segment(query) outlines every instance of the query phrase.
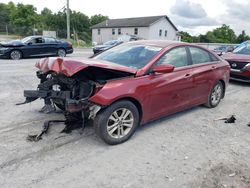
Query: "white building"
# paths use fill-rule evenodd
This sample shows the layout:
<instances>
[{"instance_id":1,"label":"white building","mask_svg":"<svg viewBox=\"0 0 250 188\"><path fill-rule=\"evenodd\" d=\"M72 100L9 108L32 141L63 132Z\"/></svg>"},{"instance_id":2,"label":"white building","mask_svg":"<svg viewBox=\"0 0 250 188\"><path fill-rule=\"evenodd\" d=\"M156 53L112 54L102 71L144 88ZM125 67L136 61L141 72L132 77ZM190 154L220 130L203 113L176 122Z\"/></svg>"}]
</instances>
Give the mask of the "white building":
<instances>
[{"instance_id":1,"label":"white building","mask_svg":"<svg viewBox=\"0 0 250 188\"><path fill-rule=\"evenodd\" d=\"M134 35L140 38L144 39L173 40L180 40L180 36L178 34L178 30L176 27L166 15L161 16L141 17L134 18L114 19L110 19L97 24L92 27L92 42L99 43L97 44L103 43L110 40L115 40L119 38L124 35Z\"/></svg>"}]
</instances>

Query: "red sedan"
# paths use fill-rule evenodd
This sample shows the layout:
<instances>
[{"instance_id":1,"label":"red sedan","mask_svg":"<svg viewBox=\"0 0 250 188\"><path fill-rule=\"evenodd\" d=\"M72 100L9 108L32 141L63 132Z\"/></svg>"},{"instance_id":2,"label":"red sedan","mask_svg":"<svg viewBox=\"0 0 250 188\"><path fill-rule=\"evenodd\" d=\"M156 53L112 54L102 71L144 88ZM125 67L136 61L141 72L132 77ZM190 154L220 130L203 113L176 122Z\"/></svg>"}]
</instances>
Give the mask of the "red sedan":
<instances>
[{"instance_id":1,"label":"red sedan","mask_svg":"<svg viewBox=\"0 0 250 188\"><path fill-rule=\"evenodd\" d=\"M223 56L224 59L228 61L231 67L231 70L230 79L233 80L250 83L250 42L246 42L242 44L231 53L227 53L224 55Z\"/></svg>"},{"instance_id":2,"label":"red sedan","mask_svg":"<svg viewBox=\"0 0 250 188\"><path fill-rule=\"evenodd\" d=\"M194 106L204 104L211 108L216 107L225 94L226 86L228 85L230 70L229 64L214 53L202 47L186 43L165 41L137 41L120 45L104 52L90 59L80 61L72 60L65 60L53 58L40 60L36 65L40 70L36 73L41 80L37 90L24 92L27 101L30 102L40 97L51 101L60 108L65 110L69 114L82 120L89 119L93 119L96 133L108 144L119 144L129 139L133 134L139 125ZM57 85L57 89L53 88Z\"/></svg>"}]
</instances>

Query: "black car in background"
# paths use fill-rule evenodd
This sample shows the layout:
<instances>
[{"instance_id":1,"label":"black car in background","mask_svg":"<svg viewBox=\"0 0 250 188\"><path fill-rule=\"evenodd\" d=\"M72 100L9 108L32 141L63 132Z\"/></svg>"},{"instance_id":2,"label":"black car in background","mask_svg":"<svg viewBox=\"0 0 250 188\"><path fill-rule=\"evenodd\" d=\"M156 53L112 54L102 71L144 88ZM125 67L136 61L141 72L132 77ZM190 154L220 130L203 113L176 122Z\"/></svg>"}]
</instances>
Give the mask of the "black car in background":
<instances>
[{"instance_id":1,"label":"black car in background","mask_svg":"<svg viewBox=\"0 0 250 188\"><path fill-rule=\"evenodd\" d=\"M73 53L73 51L72 44L52 37L38 36L30 36L21 40L17 40L11 41L7 43L0 43L0 58L8 58L15 59L15 60L27 57L48 56L56 56L65 57L67 53L68 54Z\"/></svg>"},{"instance_id":2,"label":"black car in background","mask_svg":"<svg viewBox=\"0 0 250 188\"><path fill-rule=\"evenodd\" d=\"M95 45L97 46L93 47L93 50L94 54L104 51L120 44L124 42L123 41L117 40L110 40L112 41L108 41L101 45Z\"/></svg>"}]
</instances>

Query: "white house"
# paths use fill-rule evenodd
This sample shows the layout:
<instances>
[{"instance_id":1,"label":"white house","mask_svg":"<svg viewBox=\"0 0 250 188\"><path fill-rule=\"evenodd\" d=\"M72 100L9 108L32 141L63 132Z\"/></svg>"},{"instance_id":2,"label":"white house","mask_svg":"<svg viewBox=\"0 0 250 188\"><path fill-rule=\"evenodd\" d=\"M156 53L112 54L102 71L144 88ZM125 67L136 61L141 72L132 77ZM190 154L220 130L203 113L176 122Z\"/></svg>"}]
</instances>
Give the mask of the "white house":
<instances>
[{"instance_id":1,"label":"white house","mask_svg":"<svg viewBox=\"0 0 250 188\"><path fill-rule=\"evenodd\" d=\"M111 40L115 40L119 38L124 35L134 35L140 38L145 39L171 40L180 40L180 36L178 34L178 30L176 27L166 15L161 16L141 17L134 18L114 19L110 19L97 24L92 27L92 42L101 43Z\"/></svg>"}]
</instances>

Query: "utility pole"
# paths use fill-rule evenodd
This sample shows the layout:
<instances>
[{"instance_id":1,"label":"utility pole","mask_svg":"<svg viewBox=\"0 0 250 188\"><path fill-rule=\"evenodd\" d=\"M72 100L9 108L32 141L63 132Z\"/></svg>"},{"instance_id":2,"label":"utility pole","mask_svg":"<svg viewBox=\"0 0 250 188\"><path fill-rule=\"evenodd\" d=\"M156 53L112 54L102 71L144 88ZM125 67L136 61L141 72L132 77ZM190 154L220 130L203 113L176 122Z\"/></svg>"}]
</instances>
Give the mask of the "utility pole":
<instances>
[{"instance_id":1,"label":"utility pole","mask_svg":"<svg viewBox=\"0 0 250 188\"><path fill-rule=\"evenodd\" d=\"M70 15L69 4L69 0L67 0L66 12L67 18L67 38L69 41L70 37Z\"/></svg>"}]
</instances>

